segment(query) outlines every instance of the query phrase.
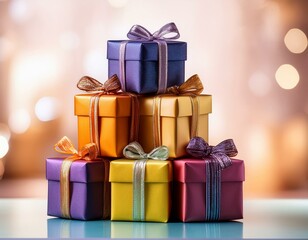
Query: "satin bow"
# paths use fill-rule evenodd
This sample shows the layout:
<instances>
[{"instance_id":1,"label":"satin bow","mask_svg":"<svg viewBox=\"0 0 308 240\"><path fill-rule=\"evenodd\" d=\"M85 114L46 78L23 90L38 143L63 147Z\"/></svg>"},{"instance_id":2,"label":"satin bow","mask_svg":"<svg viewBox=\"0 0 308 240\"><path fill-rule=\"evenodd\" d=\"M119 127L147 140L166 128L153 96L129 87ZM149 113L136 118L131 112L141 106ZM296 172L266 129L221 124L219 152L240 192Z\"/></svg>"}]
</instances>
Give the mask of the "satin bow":
<instances>
[{"instance_id":1,"label":"satin bow","mask_svg":"<svg viewBox=\"0 0 308 240\"><path fill-rule=\"evenodd\" d=\"M209 157L209 158L213 158L218 161L222 169L226 168L232 164L230 157L232 157L236 156L238 152L236 147L232 139L228 139L223 141L217 145L215 146L210 146L203 138L199 137L195 137L190 140L190 141L186 149L187 153L192 156L197 158L201 158L203 159Z\"/></svg>"},{"instance_id":2,"label":"satin bow","mask_svg":"<svg viewBox=\"0 0 308 240\"><path fill-rule=\"evenodd\" d=\"M77 84L77 87L81 90L89 92L97 92L97 91L101 92L105 94L114 94L120 91L121 89L121 85L120 81L117 76L118 75L114 75L108 79L105 83L102 83L95 79L91 77L87 76L82 77Z\"/></svg>"},{"instance_id":3,"label":"satin bow","mask_svg":"<svg viewBox=\"0 0 308 240\"><path fill-rule=\"evenodd\" d=\"M132 27L127 34L127 37L132 40L146 40L150 41L155 40L178 39L180 36L179 32L175 24L175 23L172 22L167 24L162 27L157 31L152 34L145 28L143 26L137 25L133 25ZM172 33L176 34L173 36L167 36L165 35L170 34Z\"/></svg>"},{"instance_id":4,"label":"satin bow","mask_svg":"<svg viewBox=\"0 0 308 240\"><path fill-rule=\"evenodd\" d=\"M129 144L123 149L123 153L126 158L131 159L135 159L139 160L143 159L160 160L167 160L169 156L169 151L167 147L165 146L161 146L154 149L149 153L145 153L141 145L137 142L133 142Z\"/></svg>"},{"instance_id":5,"label":"satin bow","mask_svg":"<svg viewBox=\"0 0 308 240\"><path fill-rule=\"evenodd\" d=\"M202 82L197 74L195 74L192 76L182 84L179 86L176 85L168 88L166 92L169 93L173 94L178 95L192 94L197 95L201 94L204 88Z\"/></svg>"},{"instance_id":6,"label":"satin bow","mask_svg":"<svg viewBox=\"0 0 308 240\"><path fill-rule=\"evenodd\" d=\"M60 153L72 155L63 160L61 167L60 180L60 204L62 217L67 218L71 218L70 215L70 183L69 179L70 173L70 168L73 161L83 159L88 161L95 160L98 154L97 148L95 144L93 143L86 144L80 151L77 151L68 137L64 136L62 139L57 142L54 146L54 150Z\"/></svg>"}]
</instances>

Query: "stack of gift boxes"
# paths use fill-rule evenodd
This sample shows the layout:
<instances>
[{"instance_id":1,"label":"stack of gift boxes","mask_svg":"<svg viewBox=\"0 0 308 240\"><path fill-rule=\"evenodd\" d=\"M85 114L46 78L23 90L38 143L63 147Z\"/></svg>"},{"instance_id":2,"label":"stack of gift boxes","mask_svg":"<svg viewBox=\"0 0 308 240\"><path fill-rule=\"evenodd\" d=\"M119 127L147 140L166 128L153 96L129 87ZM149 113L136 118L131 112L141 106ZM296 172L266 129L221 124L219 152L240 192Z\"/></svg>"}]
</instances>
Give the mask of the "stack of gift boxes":
<instances>
[{"instance_id":1,"label":"stack of gift boxes","mask_svg":"<svg viewBox=\"0 0 308 240\"><path fill-rule=\"evenodd\" d=\"M67 137L62 138L55 146L56 151L69 155L62 158L47 158L46 163L46 173L48 181L48 215L65 218L82 220L105 219L124 221L139 221L166 222L177 219L184 222L203 221L217 221L241 219L243 215L243 199L242 184L244 180L244 161L229 158L236 155L237 149L230 138L215 146L208 146L208 116L212 109L212 96L201 94L203 87L198 75L194 75L184 82L187 47L185 42L173 41L180 36L174 23L169 23L153 34L139 25L134 25L127 35L130 40L120 41L108 41L107 46L109 78L104 84L90 77L82 77L77 86L86 93L76 95L74 101L75 112L78 124L78 151Z\"/></svg>"}]
</instances>

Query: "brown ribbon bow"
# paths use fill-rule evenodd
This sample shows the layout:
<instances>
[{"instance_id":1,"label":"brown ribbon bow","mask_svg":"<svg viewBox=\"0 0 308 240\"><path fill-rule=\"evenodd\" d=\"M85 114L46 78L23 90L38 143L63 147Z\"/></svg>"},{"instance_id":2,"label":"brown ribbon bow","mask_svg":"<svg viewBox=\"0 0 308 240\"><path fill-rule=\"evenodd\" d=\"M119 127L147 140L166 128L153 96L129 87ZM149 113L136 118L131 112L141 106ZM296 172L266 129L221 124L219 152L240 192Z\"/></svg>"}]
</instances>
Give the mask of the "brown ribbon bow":
<instances>
[{"instance_id":1,"label":"brown ribbon bow","mask_svg":"<svg viewBox=\"0 0 308 240\"><path fill-rule=\"evenodd\" d=\"M87 76L82 77L77 84L77 87L81 90L89 92L96 92L98 91L103 93L104 94L114 94L118 93L121 89L121 84L117 76L118 75L114 75L108 79L105 83L102 83L95 79L91 77Z\"/></svg>"},{"instance_id":2,"label":"brown ribbon bow","mask_svg":"<svg viewBox=\"0 0 308 240\"><path fill-rule=\"evenodd\" d=\"M92 161L96 159L98 154L97 149L94 143L89 143L82 147L80 151L77 151L71 141L68 137L65 136L57 142L54 146L54 150L60 153L67 154L72 155L63 160L61 167L60 180L60 204L62 217L67 218L71 218L70 213L70 182L69 178L70 174L70 169L73 162L74 161L82 159L88 161Z\"/></svg>"},{"instance_id":3,"label":"brown ribbon bow","mask_svg":"<svg viewBox=\"0 0 308 240\"><path fill-rule=\"evenodd\" d=\"M176 85L171 87L167 88L167 93L178 95L192 94L197 95L201 94L204 88L203 87L202 82L197 74L194 75L189 78L189 79L179 86Z\"/></svg>"}]
</instances>

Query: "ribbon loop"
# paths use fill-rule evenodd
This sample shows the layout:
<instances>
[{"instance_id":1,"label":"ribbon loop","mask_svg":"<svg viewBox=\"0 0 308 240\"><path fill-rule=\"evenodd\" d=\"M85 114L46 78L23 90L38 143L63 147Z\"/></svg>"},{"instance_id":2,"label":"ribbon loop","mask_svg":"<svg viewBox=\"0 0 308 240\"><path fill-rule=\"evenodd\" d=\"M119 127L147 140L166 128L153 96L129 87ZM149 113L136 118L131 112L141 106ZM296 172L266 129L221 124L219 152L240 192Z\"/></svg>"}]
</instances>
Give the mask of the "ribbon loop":
<instances>
[{"instance_id":1,"label":"ribbon loop","mask_svg":"<svg viewBox=\"0 0 308 240\"><path fill-rule=\"evenodd\" d=\"M171 87L167 88L166 92L171 94L180 95L190 94L197 95L201 94L204 88L202 82L197 74L192 75L189 79L179 86L176 85Z\"/></svg>"},{"instance_id":2,"label":"ribbon loop","mask_svg":"<svg viewBox=\"0 0 308 240\"><path fill-rule=\"evenodd\" d=\"M158 30L152 34L144 27L140 25L133 25L132 27L127 34L127 37L132 40L143 40L150 41L157 40L178 39L180 36L179 32L175 24L175 23L172 22L165 25ZM172 36L166 36L169 34L175 34Z\"/></svg>"},{"instance_id":3,"label":"ribbon loop","mask_svg":"<svg viewBox=\"0 0 308 240\"><path fill-rule=\"evenodd\" d=\"M105 94L115 94L121 90L121 85L120 81L117 76L118 75L114 75L108 79L104 84L97 80L91 77L87 76L82 77L77 84L77 87L81 90L89 92L95 92L99 91Z\"/></svg>"},{"instance_id":4,"label":"ribbon loop","mask_svg":"<svg viewBox=\"0 0 308 240\"><path fill-rule=\"evenodd\" d=\"M167 160L169 156L169 151L167 147L165 146L161 146L154 149L149 153L145 153L141 145L137 142L133 142L129 144L123 149L123 153L126 158L131 159L135 159L140 160L144 159L161 160Z\"/></svg>"}]
</instances>

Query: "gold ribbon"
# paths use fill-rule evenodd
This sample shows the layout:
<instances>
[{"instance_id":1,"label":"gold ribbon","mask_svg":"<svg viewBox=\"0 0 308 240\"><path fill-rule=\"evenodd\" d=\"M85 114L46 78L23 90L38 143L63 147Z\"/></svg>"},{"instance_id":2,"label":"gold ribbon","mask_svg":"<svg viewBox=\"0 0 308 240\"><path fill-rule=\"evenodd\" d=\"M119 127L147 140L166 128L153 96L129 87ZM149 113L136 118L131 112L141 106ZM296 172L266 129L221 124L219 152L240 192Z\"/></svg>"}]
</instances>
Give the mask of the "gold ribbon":
<instances>
[{"instance_id":1,"label":"gold ribbon","mask_svg":"<svg viewBox=\"0 0 308 240\"><path fill-rule=\"evenodd\" d=\"M70 178L70 170L71 166L74 161L82 159L88 161L92 161L96 159L98 154L97 149L94 143L89 143L82 147L80 151L77 151L68 137L64 136L62 139L57 142L54 146L54 150L60 153L67 154L72 155L63 160L61 167L60 180L60 201L61 213L63 218L71 218L70 213L70 187L69 182L70 184L69 176Z\"/></svg>"},{"instance_id":2,"label":"gold ribbon","mask_svg":"<svg viewBox=\"0 0 308 240\"><path fill-rule=\"evenodd\" d=\"M153 127L154 143L154 147L162 146L161 133L160 119L161 107L161 97L165 96L178 95L185 95L190 97L192 109L192 114L191 129L190 138L196 137L198 134L197 130L198 130L199 103L197 96L201 94L204 88L202 82L197 74L195 74L188 79L182 85L178 86L177 85L167 88L167 94L164 94L156 96L153 101L154 101L153 106L154 104L153 113Z\"/></svg>"},{"instance_id":3,"label":"gold ribbon","mask_svg":"<svg viewBox=\"0 0 308 240\"><path fill-rule=\"evenodd\" d=\"M91 77L87 76L82 77L77 84L77 87L81 90L88 92L93 92L96 94L90 98L90 113L89 111L90 118L90 139L91 143L95 143L97 147L99 154L100 152L100 146L99 135L98 122L99 102L99 98L103 95L109 95L113 94L118 95L126 95L131 96L131 100L132 104L131 109L131 124L129 142L133 141L138 139L139 117L139 106L136 94L129 93L125 93L121 92L121 84L117 76L118 75L114 75L108 79L104 84L95 79Z\"/></svg>"},{"instance_id":4,"label":"gold ribbon","mask_svg":"<svg viewBox=\"0 0 308 240\"><path fill-rule=\"evenodd\" d=\"M134 164L133 175L133 221L145 221L145 171L147 160L167 160L169 156L169 149L165 146L161 146L154 149L149 153L145 153L141 145L137 142L132 142L123 149L123 153L126 158L135 160Z\"/></svg>"}]
</instances>

